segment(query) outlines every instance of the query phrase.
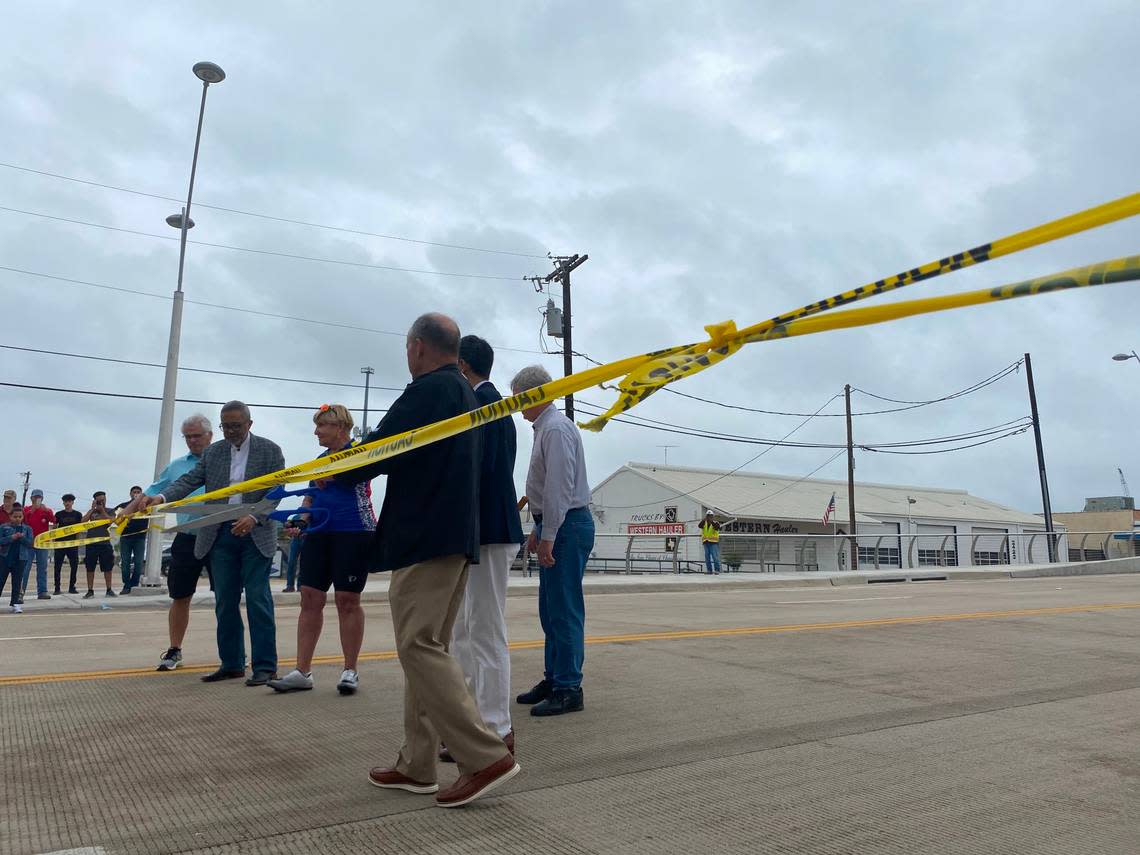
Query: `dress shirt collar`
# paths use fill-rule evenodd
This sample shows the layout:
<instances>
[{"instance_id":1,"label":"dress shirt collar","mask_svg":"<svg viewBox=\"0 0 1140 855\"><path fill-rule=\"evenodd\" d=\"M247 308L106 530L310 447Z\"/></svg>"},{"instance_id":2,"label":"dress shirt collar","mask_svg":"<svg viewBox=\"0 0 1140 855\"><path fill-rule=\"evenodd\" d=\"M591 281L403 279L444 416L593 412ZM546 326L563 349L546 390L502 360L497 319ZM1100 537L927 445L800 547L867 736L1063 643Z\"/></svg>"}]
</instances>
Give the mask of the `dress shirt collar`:
<instances>
[{"instance_id":1,"label":"dress shirt collar","mask_svg":"<svg viewBox=\"0 0 1140 855\"><path fill-rule=\"evenodd\" d=\"M532 424L532 428L535 432L548 421L553 418L552 413L560 412L555 403L550 403L552 404L538 416Z\"/></svg>"}]
</instances>

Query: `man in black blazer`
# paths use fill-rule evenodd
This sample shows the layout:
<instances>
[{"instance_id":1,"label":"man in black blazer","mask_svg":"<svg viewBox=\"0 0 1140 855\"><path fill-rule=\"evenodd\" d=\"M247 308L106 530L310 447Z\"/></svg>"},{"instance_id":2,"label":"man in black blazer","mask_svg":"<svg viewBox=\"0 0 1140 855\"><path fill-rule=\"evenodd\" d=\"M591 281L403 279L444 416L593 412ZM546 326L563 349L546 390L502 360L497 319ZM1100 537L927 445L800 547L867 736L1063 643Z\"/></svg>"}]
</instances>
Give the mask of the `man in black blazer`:
<instances>
[{"instance_id":1,"label":"man in black blazer","mask_svg":"<svg viewBox=\"0 0 1140 855\"><path fill-rule=\"evenodd\" d=\"M460 778L435 798L440 807L460 807L483 795L521 771L501 737L484 724L458 662L447 652L453 626L463 599L469 563L478 560L479 435L472 430L336 476L337 482L354 483L387 474L387 485L374 540L372 571L393 571L388 593L399 661L405 675L404 743L393 767L373 767L368 777L375 786L425 794L437 792L437 752L441 737L458 763ZM475 394L458 370L459 330L452 318L429 313L416 320L408 334L406 346L408 368L413 379L364 442L372 442L475 410Z\"/></svg>"},{"instance_id":2,"label":"man in black blazer","mask_svg":"<svg viewBox=\"0 0 1140 855\"><path fill-rule=\"evenodd\" d=\"M514 737L510 714L510 664L505 613L510 564L523 540L514 479L517 440L514 423L509 417L487 423L478 430L482 444L479 497L479 563L469 571L464 599L454 626L451 651L462 667L484 721L503 739L514 754ZM479 407L502 399L489 379L494 359L493 349L484 339L468 334L460 340L459 369L472 387ZM450 752L443 750L440 759L450 760Z\"/></svg>"}]
</instances>

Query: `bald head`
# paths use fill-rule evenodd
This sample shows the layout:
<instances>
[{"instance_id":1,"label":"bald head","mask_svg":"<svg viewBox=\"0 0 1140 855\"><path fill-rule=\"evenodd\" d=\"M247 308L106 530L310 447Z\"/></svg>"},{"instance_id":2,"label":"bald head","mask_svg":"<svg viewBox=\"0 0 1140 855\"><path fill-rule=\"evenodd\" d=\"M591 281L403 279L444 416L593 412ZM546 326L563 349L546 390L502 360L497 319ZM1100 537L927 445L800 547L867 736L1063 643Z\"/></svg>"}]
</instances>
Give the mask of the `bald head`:
<instances>
[{"instance_id":1,"label":"bald head","mask_svg":"<svg viewBox=\"0 0 1140 855\"><path fill-rule=\"evenodd\" d=\"M414 322L408 333L407 340L407 357L409 370L413 379L449 364L454 365L458 363L460 331L456 322L448 316L434 312L422 315Z\"/></svg>"}]
</instances>

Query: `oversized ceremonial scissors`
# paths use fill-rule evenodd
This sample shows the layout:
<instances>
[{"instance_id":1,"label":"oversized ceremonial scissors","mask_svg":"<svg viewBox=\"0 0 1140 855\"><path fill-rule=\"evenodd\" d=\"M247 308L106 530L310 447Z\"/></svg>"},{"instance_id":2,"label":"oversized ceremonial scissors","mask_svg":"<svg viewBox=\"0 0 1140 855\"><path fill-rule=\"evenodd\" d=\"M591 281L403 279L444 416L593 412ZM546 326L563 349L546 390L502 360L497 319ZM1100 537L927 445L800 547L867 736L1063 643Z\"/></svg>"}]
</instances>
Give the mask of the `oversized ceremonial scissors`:
<instances>
[{"instance_id":1,"label":"oversized ceremonial scissors","mask_svg":"<svg viewBox=\"0 0 1140 855\"><path fill-rule=\"evenodd\" d=\"M182 506L177 509L178 515L195 515L199 518L164 529L168 532L190 531L239 519L251 515L257 517L264 515L271 519L283 521L302 513L310 516L310 523L305 532L319 531L328 523L329 512L322 508L301 508L285 510L276 509L278 502L284 498L295 496L310 496L318 494L318 487L291 491L279 486L272 489L258 502L238 504L209 504Z\"/></svg>"}]
</instances>

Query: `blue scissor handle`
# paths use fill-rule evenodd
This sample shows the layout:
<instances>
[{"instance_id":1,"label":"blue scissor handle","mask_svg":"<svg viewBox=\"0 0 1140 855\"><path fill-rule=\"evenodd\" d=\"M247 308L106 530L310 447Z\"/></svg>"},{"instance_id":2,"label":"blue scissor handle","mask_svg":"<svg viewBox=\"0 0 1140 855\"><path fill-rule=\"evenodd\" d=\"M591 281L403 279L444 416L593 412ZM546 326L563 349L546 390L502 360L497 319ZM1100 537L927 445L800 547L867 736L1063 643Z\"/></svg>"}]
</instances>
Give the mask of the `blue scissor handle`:
<instances>
[{"instance_id":1,"label":"blue scissor handle","mask_svg":"<svg viewBox=\"0 0 1140 855\"><path fill-rule=\"evenodd\" d=\"M300 509L272 511L268 516L272 519L286 521L292 517L301 514L310 515L309 524L304 531L310 533L323 529L329 521L330 517L329 510L322 508L298 508Z\"/></svg>"},{"instance_id":2,"label":"blue scissor handle","mask_svg":"<svg viewBox=\"0 0 1140 855\"><path fill-rule=\"evenodd\" d=\"M313 496L318 494L320 488L310 487L291 491L282 486L277 486L268 491L263 498L275 501L289 497L300 496Z\"/></svg>"}]
</instances>

